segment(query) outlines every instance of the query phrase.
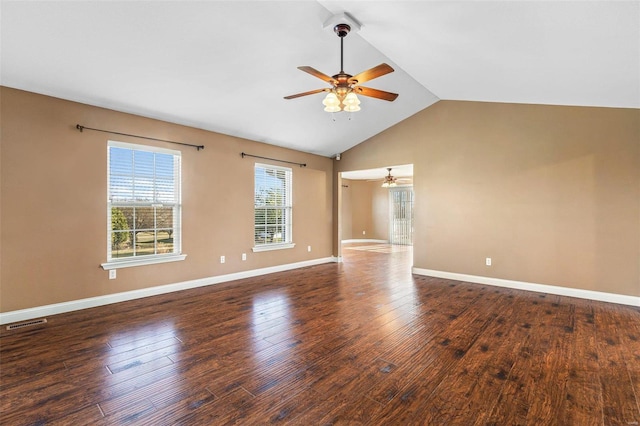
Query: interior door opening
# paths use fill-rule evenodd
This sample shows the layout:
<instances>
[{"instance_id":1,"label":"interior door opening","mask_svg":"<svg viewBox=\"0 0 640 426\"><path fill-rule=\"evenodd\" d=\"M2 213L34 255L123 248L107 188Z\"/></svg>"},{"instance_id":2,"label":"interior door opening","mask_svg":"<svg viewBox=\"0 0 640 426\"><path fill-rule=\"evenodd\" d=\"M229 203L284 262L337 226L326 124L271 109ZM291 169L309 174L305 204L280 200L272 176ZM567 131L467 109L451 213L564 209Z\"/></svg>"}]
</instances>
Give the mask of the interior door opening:
<instances>
[{"instance_id":1,"label":"interior door opening","mask_svg":"<svg viewBox=\"0 0 640 426\"><path fill-rule=\"evenodd\" d=\"M338 177L338 219L337 224L338 238L337 251L339 261L343 261L343 255L366 250L378 253L406 253L412 258L414 218L413 166L412 164L349 172L341 172Z\"/></svg>"}]
</instances>

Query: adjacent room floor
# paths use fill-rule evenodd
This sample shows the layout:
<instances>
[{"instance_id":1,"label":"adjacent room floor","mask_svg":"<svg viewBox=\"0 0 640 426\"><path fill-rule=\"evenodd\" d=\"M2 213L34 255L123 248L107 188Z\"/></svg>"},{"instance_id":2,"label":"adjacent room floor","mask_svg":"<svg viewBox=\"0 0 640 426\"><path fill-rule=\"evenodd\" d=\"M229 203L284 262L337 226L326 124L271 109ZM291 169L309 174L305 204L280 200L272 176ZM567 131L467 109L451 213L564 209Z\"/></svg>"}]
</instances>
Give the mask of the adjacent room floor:
<instances>
[{"instance_id":1,"label":"adjacent room floor","mask_svg":"<svg viewBox=\"0 0 640 426\"><path fill-rule=\"evenodd\" d=\"M344 246L342 264L327 264L49 317L47 324L0 333L0 423L8 425L60 424L138 424L161 425L283 424L300 425L348 424L395 425L637 425L640 421L640 308L411 275L411 247L369 244Z\"/></svg>"}]
</instances>

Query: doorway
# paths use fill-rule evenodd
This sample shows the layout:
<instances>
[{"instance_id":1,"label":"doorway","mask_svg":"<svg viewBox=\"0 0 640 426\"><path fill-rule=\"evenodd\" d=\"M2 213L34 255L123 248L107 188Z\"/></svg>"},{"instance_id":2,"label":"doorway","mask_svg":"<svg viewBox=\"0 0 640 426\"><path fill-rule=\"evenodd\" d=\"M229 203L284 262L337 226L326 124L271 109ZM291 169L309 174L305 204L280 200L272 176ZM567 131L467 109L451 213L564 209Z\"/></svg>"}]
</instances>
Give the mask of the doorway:
<instances>
[{"instance_id":1,"label":"doorway","mask_svg":"<svg viewBox=\"0 0 640 426\"><path fill-rule=\"evenodd\" d=\"M348 251L363 250L369 246L372 251L394 253L407 252L412 258L414 204L413 185L413 164L374 169L340 172L338 182L338 261L342 261L343 244L349 244ZM392 179L393 185L383 185L389 175Z\"/></svg>"}]
</instances>

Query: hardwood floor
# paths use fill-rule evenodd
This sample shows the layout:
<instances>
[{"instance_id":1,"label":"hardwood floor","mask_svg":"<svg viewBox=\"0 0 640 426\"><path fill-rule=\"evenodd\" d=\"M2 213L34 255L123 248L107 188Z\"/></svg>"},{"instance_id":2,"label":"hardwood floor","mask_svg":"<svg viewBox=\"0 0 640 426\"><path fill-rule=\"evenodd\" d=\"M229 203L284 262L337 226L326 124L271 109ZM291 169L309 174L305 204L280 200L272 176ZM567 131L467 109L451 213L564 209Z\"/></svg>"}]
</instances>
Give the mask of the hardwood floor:
<instances>
[{"instance_id":1,"label":"hardwood floor","mask_svg":"<svg viewBox=\"0 0 640 426\"><path fill-rule=\"evenodd\" d=\"M4 425L112 425L117 424L186 425L261 424L320 425L338 424L407 425L638 425L640 421L640 312L638 308L410 275L411 251L344 249L344 264L328 264L49 317L45 325L0 332L0 422Z\"/></svg>"}]
</instances>

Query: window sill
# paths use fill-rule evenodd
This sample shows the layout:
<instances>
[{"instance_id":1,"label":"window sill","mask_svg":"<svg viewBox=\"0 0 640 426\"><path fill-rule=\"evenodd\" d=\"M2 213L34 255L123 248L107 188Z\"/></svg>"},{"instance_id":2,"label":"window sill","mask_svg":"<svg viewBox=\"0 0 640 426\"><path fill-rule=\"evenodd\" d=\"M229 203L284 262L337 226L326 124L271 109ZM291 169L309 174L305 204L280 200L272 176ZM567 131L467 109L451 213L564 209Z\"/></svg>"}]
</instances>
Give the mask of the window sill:
<instances>
[{"instance_id":1,"label":"window sill","mask_svg":"<svg viewBox=\"0 0 640 426\"><path fill-rule=\"evenodd\" d=\"M155 256L146 258L141 258L121 260L117 260L101 264L101 267L105 270L117 269L131 267L155 264L179 261L185 260L187 254L170 254L172 255Z\"/></svg>"},{"instance_id":2,"label":"window sill","mask_svg":"<svg viewBox=\"0 0 640 426\"><path fill-rule=\"evenodd\" d=\"M256 246L252 248L253 253L254 252L259 252L276 250L287 249L295 247L295 243L280 243L276 244L268 244Z\"/></svg>"}]
</instances>

